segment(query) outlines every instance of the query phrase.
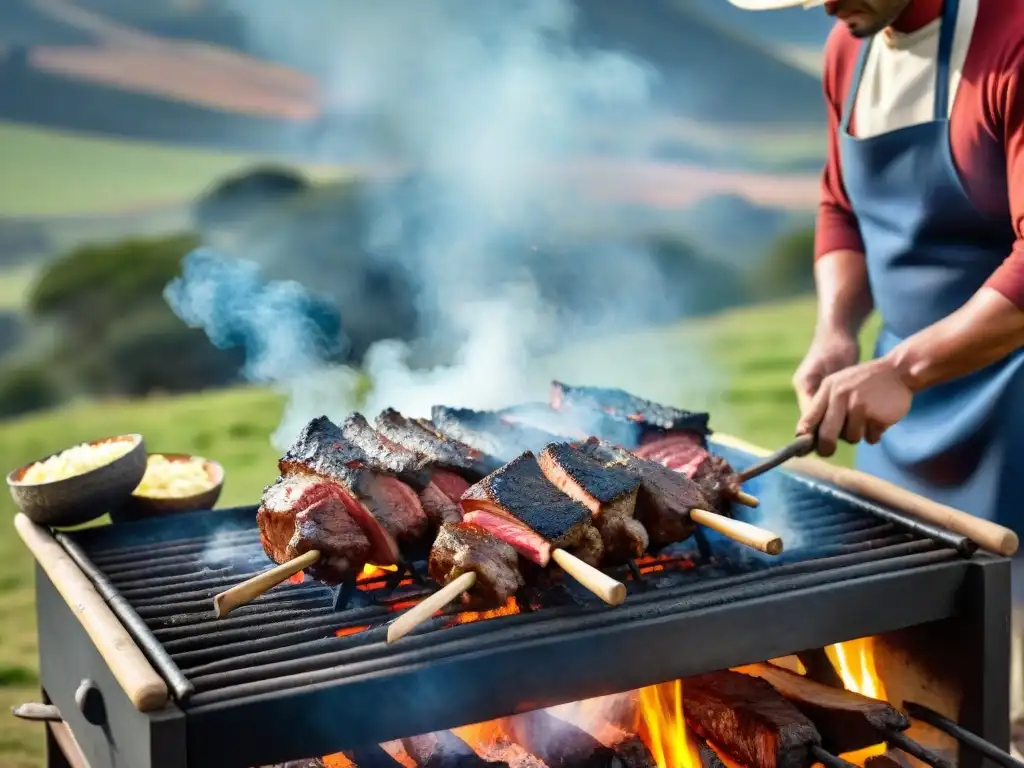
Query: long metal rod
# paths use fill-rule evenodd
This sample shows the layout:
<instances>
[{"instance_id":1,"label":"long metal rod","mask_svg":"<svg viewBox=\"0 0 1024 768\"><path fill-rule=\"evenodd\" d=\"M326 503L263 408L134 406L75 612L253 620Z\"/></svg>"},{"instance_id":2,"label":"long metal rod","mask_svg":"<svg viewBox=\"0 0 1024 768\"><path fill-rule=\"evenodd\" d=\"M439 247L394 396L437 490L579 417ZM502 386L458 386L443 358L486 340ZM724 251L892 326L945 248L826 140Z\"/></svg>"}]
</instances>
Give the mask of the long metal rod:
<instances>
[{"instance_id":1,"label":"long metal rod","mask_svg":"<svg viewBox=\"0 0 1024 768\"><path fill-rule=\"evenodd\" d=\"M848 504L856 510L861 510L878 518L894 524L915 534L929 538L945 547L953 548L964 557L971 557L978 549L977 543L967 537L960 535L910 516L865 500L857 496L828 484L814 482L801 478L800 481L809 483L822 492Z\"/></svg>"},{"instance_id":2,"label":"long metal rod","mask_svg":"<svg viewBox=\"0 0 1024 768\"><path fill-rule=\"evenodd\" d=\"M815 439L814 435L803 435L778 450L737 473L737 477L741 483L757 477L775 468L793 458L807 455L814 449Z\"/></svg>"},{"instance_id":3,"label":"long metal rod","mask_svg":"<svg viewBox=\"0 0 1024 768\"><path fill-rule=\"evenodd\" d=\"M922 705L907 701L904 704L904 709L910 717L922 721L951 736L986 757L1007 768L1024 768L1024 763L1011 755L940 714Z\"/></svg>"},{"instance_id":4,"label":"long metal rod","mask_svg":"<svg viewBox=\"0 0 1024 768\"><path fill-rule=\"evenodd\" d=\"M946 760L907 736L903 733L894 729L884 729L882 731L890 747L895 747L923 762L933 768L952 768L952 763Z\"/></svg>"},{"instance_id":5,"label":"long metal rod","mask_svg":"<svg viewBox=\"0 0 1024 768\"><path fill-rule=\"evenodd\" d=\"M92 583L107 604L139 646L143 653L170 688L179 702L186 702L194 692L194 687L178 667L141 618L101 571L94 565L78 544L65 534L58 533L54 536L60 544Z\"/></svg>"}]
</instances>

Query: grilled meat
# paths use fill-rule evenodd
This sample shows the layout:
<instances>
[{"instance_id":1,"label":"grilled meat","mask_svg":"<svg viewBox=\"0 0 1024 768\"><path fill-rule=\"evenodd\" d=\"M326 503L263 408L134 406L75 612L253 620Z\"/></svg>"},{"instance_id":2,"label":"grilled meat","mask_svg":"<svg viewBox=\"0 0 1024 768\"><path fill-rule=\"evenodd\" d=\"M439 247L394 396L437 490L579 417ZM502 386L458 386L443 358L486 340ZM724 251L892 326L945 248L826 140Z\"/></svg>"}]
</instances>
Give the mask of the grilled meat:
<instances>
[{"instance_id":1,"label":"grilled meat","mask_svg":"<svg viewBox=\"0 0 1024 768\"><path fill-rule=\"evenodd\" d=\"M628 451L598 438L592 438L577 445L583 453L608 468L618 468L639 479L640 487L636 507L636 517L646 530L652 548L658 548L682 541L692 535L695 526L690 518L689 511L694 508L709 509L709 504L697 484L682 474L673 471L655 462L640 458Z\"/></svg>"},{"instance_id":2,"label":"grilled meat","mask_svg":"<svg viewBox=\"0 0 1024 768\"><path fill-rule=\"evenodd\" d=\"M454 522L462 519L458 504L462 494L469 485L457 475L440 470L434 470L429 456L421 454L392 442L378 432L360 413L352 413L341 426L344 437L365 454L372 467L395 475L418 493L420 504L427 518L435 528L443 522ZM458 495L449 495L446 489L454 493Z\"/></svg>"},{"instance_id":3,"label":"grilled meat","mask_svg":"<svg viewBox=\"0 0 1024 768\"><path fill-rule=\"evenodd\" d=\"M543 567L547 566L550 562L552 547L547 540L518 521L483 509L472 509L464 512L464 521L482 527L500 540L506 543L525 558Z\"/></svg>"},{"instance_id":4,"label":"grilled meat","mask_svg":"<svg viewBox=\"0 0 1024 768\"><path fill-rule=\"evenodd\" d=\"M463 497L462 503L464 512L482 511L525 526L548 542L551 548L564 548L593 565L600 561L600 536L592 533L591 514L586 507L563 493L546 479L532 451L526 451L503 467L470 488ZM515 548L516 543L506 540ZM583 548L575 553L573 548ZM476 519L479 524L487 523Z\"/></svg>"},{"instance_id":5,"label":"grilled meat","mask_svg":"<svg viewBox=\"0 0 1024 768\"><path fill-rule=\"evenodd\" d=\"M290 475L279 479L265 489L257 516L263 547L269 558L277 563L284 563L311 550L321 551L320 560L308 569L311 576L329 584L339 583L357 574L372 556L371 541L349 510L357 504L339 484L310 476ZM386 560L386 555L374 559Z\"/></svg>"},{"instance_id":6,"label":"grilled meat","mask_svg":"<svg viewBox=\"0 0 1024 768\"><path fill-rule=\"evenodd\" d=\"M438 406L432 408L432 421L441 433L471 446L504 462L510 461L524 451L538 452L548 443L567 439L533 427L504 420L496 413Z\"/></svg>"},{"instance_id":7,"label":"grilled meat","mask_svg":"<svg viewBox=\"0 0 1024 768\"><path fill-rule=\"evenodd\" d=\"M441 433L428 421L408 418L393 409L386 409L377 416L375 423L377 430L391 443L402 447L428 459L432 467L456 472L472 484L499 467L501 463L468 445Z\"/></svg>"},{"instance_id":8,"label":"grilled meat","mask_svg":"<svg viewBox=\"0 0 1024 768\"><path fill-rule=\"evenodd\" d=\"M309 474L340 483L357 503L348 509L374 542L374 558L384 557L384 550L391 552L390 559L371 559L377 565L394 564L399 556L399 545L420 543L429 527L427 518L415 492L402 481L375 468L364 453L345 439L341 429L324 416L312 420L305 426L279 463L282 475Z\"/></svg>"},{"instance_id":9,"label":"grilled meat","mask_svg":"<svg viewBox=\"0 0 1024 768\"><path fill-rule=\"evenodd\" d=\"M445 585L467 572L475 572L477 576L476 582L466 597L473 602L479 601L490 606L501 606L525 584L518 568L518 558L514 549L478 525L471 523L445 523L440 527L429 556L429 574L438 584Z\"/></svg>"},{"instance_id":10,"label":"grilled meat","mask_svg":"<svg viewBox=\"0 0 1024 768\"><path fill-rule=\"evenodd\" d=\"M685 430L704 436L711 433L708 426L709 414L689 411L659 404L634 396L620 389L583 386L572 386L556 381L552 381L548 403L556 410L579 408L599 411L619 420L624 420L661 430Z\"/></svg>"},{"instance_id":11,"label":"grilled meat","mask_svg":"<svg viewBox=\"0 0 1024 768\"><path fill-rule=\"evenodd\" d=\"M821 738L813 723L764 680L732 671L720 671L688 678L683 681L685 720L698 735L720 746L741 764L753 768L804 768L814 762L810 752L811 745L820 745Z\"/></svg>"},{"instance_id":12,"label":"grilled meat","mask_svg":"<svg viewBox=\"0 0 1024 768\"><path fill-rule=\"evenodd\" d=\"M568 496L585 505L592 513L595 524L603 542L605 563L620 562L643 555L649 543L647 532L640 522L633 519L641 480L636 474L614 465L606 466L571 443L556 443L545 446L537 460L546 478Z\"/></svg>"},{"instance_id":13,"label":"grilled meat","mask_svg":"<svg viewBox=\"0 0 1024 768\"><path fill-rule=\"evenodd\" d=\"M710 454L703 444L702 438L694 433L682 432L669 434L647 442L635 451L636 455L659 463L671 469L685 474L699 484L714 510L727 513L732 499L741 488L734 470L725 459Z\"/></svg>"}]
</instances>

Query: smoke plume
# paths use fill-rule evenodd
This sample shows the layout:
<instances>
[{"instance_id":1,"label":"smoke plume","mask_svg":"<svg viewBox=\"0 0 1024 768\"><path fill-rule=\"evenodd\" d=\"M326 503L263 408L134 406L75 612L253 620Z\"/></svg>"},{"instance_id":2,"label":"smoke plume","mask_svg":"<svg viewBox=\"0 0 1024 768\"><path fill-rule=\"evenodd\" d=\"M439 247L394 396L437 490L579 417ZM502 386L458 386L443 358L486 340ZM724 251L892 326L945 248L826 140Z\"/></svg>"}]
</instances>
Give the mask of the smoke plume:
<instances>
[{"instance_id":1,"label":"smoke plume","mask_svg":"<svg viewBox=\"0 0 1024 768\"><path fill-rule=\"evenodd\" d=\"M581 188L579 172L597 157L629 161L648 157L650 149L625 132L596 131L595 125L625 118L637 119L656 110L649 93L657 75L643 62L615 52L583 47L576 40L574 4L568 0L433 0L427 4L397 0L306 0L298 7L271 0L221 0L245 21L252 47L264 55L316 74L323 86L324 129L311 135L310 154L386 157L416 171L417 183L375 185L369 195L370 224L364 243L373 258L413 276L420 342L383 341L370 348L360 369L374 383L366 413L389 405L414 415L426 415L432 403L484 408L543 397L547 382L531 361L580 340L678 316L678 293L655 258L641 247L605 243L590 234L593 245L552 265L531 243L585 224L598 232L608 212L594 191ZM324 365L341 339L309 318L312 304L295 284L258 285L244 252L231 268L208 254L189 257L183 279L168 289L170 305L191 325L205 328L213 340L245 340L250 357L245 374L252 380L276 386L289 396L287 412L273 442L281 448L309 418L323 413L336 418L353 407L354 371ZM628 366L614 366L602 355L559 367L557 373L570 380L619 384L650 395L650 378L628 375ZM456 349L441 365L413 365L422 348L454 341ZM282 263L303 258L291 249L278 255Z\"/></svg>"}]
</instances>

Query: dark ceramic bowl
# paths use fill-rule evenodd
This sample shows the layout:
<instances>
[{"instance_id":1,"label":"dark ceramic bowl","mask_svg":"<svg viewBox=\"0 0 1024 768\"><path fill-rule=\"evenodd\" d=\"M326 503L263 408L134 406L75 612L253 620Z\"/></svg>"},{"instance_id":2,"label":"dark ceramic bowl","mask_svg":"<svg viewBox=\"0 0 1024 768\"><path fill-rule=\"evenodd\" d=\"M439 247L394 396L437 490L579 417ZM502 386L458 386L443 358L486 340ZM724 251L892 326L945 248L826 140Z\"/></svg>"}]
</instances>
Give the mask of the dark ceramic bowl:
<instances>
[{"instance_id":1,"label":"dark ceramic bowl","mask_svg":"<svg viewBox=\"0 0 1024 768\"><path fill-rule=\"evenodd\" d=\"M151 455L159 455L171 462L183 462L199 458L204 462L204 467L211 484L209 488L199 493L185 497L159 497L145 496L138 493L131 493L124 503L111 511L111 518L115 523L126 522L197 510L212 509L218 500L223 487L225 472L222 465L214 461L186 454L168 453L156 453Z\"/></svg>"},{"instance_id":2,"label":"dark ceramic bowl","mask_svg":"<svg viewBox=\"0 0 1024 768\"><path fill-rule=\"evenodd\" d=\"M84 473L56 481L38 484L25 483L22 479L33 465L61 452L60 451L14 470L6 478L11 495L19 509L36 524L58 527L76 526L91 521L119 506L128 498L144 476L146 465L146 450L142 435L128 434L91 441L90 446L111 442L128 441L134 445L128 453L109 463Z\"/></svg>"}]
</instances>

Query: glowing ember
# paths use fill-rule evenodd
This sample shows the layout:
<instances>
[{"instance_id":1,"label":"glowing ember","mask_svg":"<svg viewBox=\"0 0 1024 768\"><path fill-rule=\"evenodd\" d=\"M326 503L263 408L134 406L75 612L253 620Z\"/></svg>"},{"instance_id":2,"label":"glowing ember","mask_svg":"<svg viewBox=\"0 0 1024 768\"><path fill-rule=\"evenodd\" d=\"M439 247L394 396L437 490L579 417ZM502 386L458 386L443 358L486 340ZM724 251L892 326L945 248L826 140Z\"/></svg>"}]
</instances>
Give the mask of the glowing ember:
<instances>
[{"instance_id":1,"label":"glowing ember","mask_svg":"<svg viewBox=\"0 0 1024 768\"><path fill-rule=\"evenodd\" d=\"M365 581L385 576L389 573L393 573L398 570L398 566L393 565L383 566L377 566L366 564L363 568L361 574L356 578L357 582Z\"/></svg>"},{"instance_id":2,"label":"glowing ember","mask_svg":"<svg viewBox=\"0 0 1024 768\"><path fill-rule=\"evenodd\" d=\"M357 766L342 753L335 753L337 754L328 755L321 758L326 768L357 768Z\"/></svg>"},{"instance_id":3,"label":"glowing ember","mask_svg":"<svg viewBox=\"0 0 1024 768\"><path fill-rule=\"evenodd\" d=\"M873 652L874 638L863 638L850 641L829 646L825 649L829 659L842 680L846 689L874 699L886 701L886 693L881 680L877 673ZM884 754L887 746L883 743L840 756L861 766L868 757Z\"/></svg>"},{"instance_id":4,"label":"glowing ember","mask_svg":"<svg viewBox=\"0 0 1024 768\"><path fill-rule=\"evenodd\" d=\"M454 617L454 624L463 624L496 617L516 614L520 613L520 609L516 601L515 597L510 597L503 606L492 610L481 612L463 612Z\"/></svg>"},{"instance_id":5,"label":"glowing ember","mask_svg":"<svg viewBox=\"0 0 1024 768\"><path fill-rule=\"evenodd\" d=\"M359 633L369 629L369 625L365 626L353 626L340 628L334 633L336 637L343 637Z\"/></svg>"},{"instance_id":6,"label":"glowing ember","mask_svg":"<svg viewBox=\"0 0 1024 768\"><path fill-rule=\"evenodd\" d=\"M683 711L683 687L680 681L640 688L639 699L641 722L640 735L650 750L659 768L701 768L702 764L695 744L688 738Z\"/></svg>"},{"instance_id":7,"label":"glowing ember","mask_svg":"<svg viewBox=\"0 0 1024 768\"><path fill-rule=\"evenodd\" d=\"M287 583L294 584L298 584L303 582L304 578L304 571L300 571L287 579Z\"/></svg>"}]
</instances>

